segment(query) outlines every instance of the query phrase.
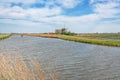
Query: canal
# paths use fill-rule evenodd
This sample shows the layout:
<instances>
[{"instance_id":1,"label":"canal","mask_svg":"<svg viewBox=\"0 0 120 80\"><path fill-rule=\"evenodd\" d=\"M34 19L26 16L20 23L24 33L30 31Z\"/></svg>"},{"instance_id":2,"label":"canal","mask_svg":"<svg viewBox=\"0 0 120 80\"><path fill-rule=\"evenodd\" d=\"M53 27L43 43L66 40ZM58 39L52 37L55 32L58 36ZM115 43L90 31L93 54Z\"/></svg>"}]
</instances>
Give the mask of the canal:
<instances>
[{"instance_id":1,"label":"canal","mask_svg":"<svg viewBox=\"0 0 120 80\"><path fill-rule=\"evenodd\" d=\"M40 63L45 71L53 70L55 64L56 68L58 75L59 80L120 80L120 48L116 47L111 47L94 45L90 44L80 43L68 41L57 39L45 38L37 37L33 37L23 36L25 37L17 36L13 36L9 38L1 41L0 42L0 53L4 54L8 54L12 55L17 54L22 55L26 61L29 61L31 59L37 59Z\"/></svg>"}]
</instances>

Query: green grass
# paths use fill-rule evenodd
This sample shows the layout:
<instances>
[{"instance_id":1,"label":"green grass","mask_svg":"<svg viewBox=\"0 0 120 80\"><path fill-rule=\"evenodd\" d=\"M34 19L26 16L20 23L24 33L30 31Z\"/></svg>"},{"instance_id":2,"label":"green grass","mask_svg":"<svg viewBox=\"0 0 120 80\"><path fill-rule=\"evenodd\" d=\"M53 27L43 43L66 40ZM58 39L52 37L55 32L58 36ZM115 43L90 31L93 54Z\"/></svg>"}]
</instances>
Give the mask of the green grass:
<instances>
[{"instance_id":1,"label":"green grass","mask_svg":"<svg viewBox=\"0 0 120 80\"><path fill-rule=\"evenodd\" d=\"M91 39L96 39L109 40L120 40L120 33L103 33L101 34L79 34L78 37L90 38Z\"/></svg>"},{"instance_id":2,"label":"green grass","mask_svg":"<svg viewBox=\"0 0 120 80\"><path fill-rule=\"evenodd\" d=\"M12 35L10 34L0 34L0 40L2 40L10 37Z\"/></svg>"},{"instance_id":3,"label":"green grass","mask_svg":"<svg viewBox=\"0 0 120 80\"><path fill-rule=\"evenodd\" d=\"M84 36L86 35L82 36L69 36L63 35L59 35L59 38L62 39L71 41L80 42L87 43L100 45L113 46L120 47L120 39L118 38L117 39L116 36L115 35L108 34L106 35L101 35L101 34L96 36L94 35L90 35L90 33L88 37L88 35ZM120 37L120 35L117 35L117 38L118 37ZM115 38L113 38L114 36ZM108 37L105 37L106 36Z\"/></svg>"}]
</instances>

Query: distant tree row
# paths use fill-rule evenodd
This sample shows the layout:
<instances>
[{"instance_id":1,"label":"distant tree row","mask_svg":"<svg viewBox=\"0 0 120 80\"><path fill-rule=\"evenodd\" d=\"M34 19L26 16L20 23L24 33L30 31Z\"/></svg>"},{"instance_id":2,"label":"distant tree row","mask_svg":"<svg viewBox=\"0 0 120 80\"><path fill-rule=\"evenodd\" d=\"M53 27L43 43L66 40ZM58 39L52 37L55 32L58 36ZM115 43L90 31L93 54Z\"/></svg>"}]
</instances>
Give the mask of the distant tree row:
<instances>
[{"instance_id":1,"label":"distant tree row","mask_svg":"<svg viewBox=\"0 0 120 80\"><path fill-rule=\"evenodd\" d=\"M60 29L56 29L55 32L57 34L70 35L76 35L76 33L74 33L70 31L69 32L66 28L62 28Z\"/></svg>"}]
</instances>

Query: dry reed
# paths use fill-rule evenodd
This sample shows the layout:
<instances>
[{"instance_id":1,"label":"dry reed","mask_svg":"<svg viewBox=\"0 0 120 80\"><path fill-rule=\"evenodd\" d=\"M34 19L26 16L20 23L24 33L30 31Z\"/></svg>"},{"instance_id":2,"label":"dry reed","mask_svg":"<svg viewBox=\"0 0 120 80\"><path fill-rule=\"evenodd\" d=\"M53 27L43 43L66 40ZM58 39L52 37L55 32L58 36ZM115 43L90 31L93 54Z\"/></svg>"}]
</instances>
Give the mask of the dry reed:
<instances>
[{"instance_id":1,"label":"dry reed","mask_svg":"<svg viewBox=\"0 0 120 80\"><path fill-rule=\"evenodd\" d=\"M32 60L28 62L30 63L26 63L26 61L22 58L24 57L18 56L13 56L6 54L7 55L3 54L0 54L0 80L46 80L46 77L43 70L40 65L38 61L36 60ZM49 80L58 80L58 77L55 76L51 79ZM55 73L51 73L53 74L56 74L57 72L55 68Z\"/></svg>"}]
</instances>

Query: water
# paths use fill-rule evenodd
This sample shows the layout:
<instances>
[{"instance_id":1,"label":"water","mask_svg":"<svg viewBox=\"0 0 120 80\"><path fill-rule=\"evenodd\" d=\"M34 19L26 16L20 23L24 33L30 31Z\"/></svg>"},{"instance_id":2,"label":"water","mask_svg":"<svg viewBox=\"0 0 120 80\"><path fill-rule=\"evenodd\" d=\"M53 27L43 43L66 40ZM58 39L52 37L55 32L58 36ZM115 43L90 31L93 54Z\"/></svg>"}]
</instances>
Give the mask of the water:
<instances>
[{"instance_id":1,"label":"water","mask_svg":"<svg viewBox=\"0 0 120 80\"><path fill-rule=\"evenodd\" d=\"M120 48L114 47L101 46L88 44L74 42L61 40L59 39L42 38L38 37L25 37L21 38L20 36L13 36L9 38L1 41L0 42L0 52L6 54L15 54L20 53L25 59L29 61L29 59L34 58L35 58L41 62L45 70L49 70L54 68L54 65L56 65L57 73L58 71L58 76L59 80L120 80Z\"/></svg>"}]
</instances>

